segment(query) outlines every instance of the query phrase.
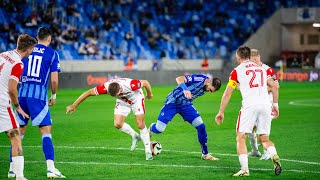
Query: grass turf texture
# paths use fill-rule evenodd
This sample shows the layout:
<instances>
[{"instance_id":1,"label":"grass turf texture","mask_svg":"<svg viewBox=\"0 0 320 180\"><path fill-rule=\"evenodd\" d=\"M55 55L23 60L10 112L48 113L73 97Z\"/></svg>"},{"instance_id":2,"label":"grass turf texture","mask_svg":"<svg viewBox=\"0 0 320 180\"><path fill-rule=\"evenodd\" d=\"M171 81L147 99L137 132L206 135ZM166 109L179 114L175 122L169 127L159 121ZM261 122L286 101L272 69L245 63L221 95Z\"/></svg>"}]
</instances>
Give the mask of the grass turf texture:
<instances>
[{"instance_id":1,"label":"grass turf texture","mask_svg":"<svg viewBox=\"0 0 320 180\"><path fill-rule=\"evenodd\" d=\"M96 97L91 97L79 106L73 115L65 115L65 107L73 102L85 89L59 89L56 105L51 110L53 121L53 142L55 146L56 167L69 179L194 179L221 179L230 178L231 174L241 169L236 154L235 125L241 102L241 94L235 90L225 113L225 122L219 127L214 122L214 118L217 113L225 84L219 92L202 96L194 101L194 105L201 115L203 120L207 127L209 152L221 160L216 162L205 161L201 160L201 150L197 138L196 130L178 115L168 125L164 133L152 136L151 140L157 140L162 144L163 150L161 154L155 157L153 161L146 161L142 142L139 142L138 149L134 152L129 151L131 144L131 137L115 129L113 125L113 111L115 103L115 99L109 96L103 95ZM280 84L280 118L273 121L272 126L271 139L276 145L278 153L282 159L283 171L280 176L275 177L271 161L261 161L257 158L249 158L250 179L263 178L289 178L320 179L320 153L319 149L320 123L319 113L320 101L320 83L292 83L286 82ZM38 128L29 126L23 142L25 159L25 176L30 179L46 179L46 166L41 146L41 138ZM173 88L173 86L153 86L154 99L146 101L146 122L147 126L156 121L166 96ZM9 153L9 141L3 132L0 136L0 179L5 179L9 165L8 159ZM125 120L138 132L133 115L131 113ZM250 147L248 140L246 147ZM290 102L297 105L289 105Z\"/></svg>"}]
</instances>

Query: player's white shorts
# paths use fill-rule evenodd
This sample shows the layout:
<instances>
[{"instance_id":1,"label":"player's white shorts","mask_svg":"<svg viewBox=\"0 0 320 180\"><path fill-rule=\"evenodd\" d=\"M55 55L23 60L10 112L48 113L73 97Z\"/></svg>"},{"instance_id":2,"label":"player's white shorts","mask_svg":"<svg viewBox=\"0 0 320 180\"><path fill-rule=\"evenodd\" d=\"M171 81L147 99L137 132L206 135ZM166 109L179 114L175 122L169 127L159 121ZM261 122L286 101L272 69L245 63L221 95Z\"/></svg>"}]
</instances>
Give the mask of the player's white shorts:
<instances>
[{"instance_id":1,"label":"player's white shorts","mask_svg":"<svg viewBox=\"0 0 320 180\"><path fill-rule=\"evenodd\" d=\"M13 112L11 107L1 106L0 107L0 133L6 131L17 128L19 128L19 124Z\"/></svg>"},{"instance_id":2,"label":"player's white shorts","mask_svg":"<svg viewBox=\"0 0 320 180\"><path fill-rule=\"evenodd\" d=\"M138 98L137 96L135 103L131 104L131 105L124 101L119 99L117 99L116 104L114 111L114 114L120 114L118 115L128 116L132 108L134 115L146 114L145 113L144 96L139 96Z\"/></svg>"},{"instance_id":3,"label":"player's white shorts","mask_svg":"<svg viewBox=\"0 0 320 180\"><path fill-rule=\"evenodd\" d=\"M243 133L252 133L254 125L255 127L256 125L256 133L259 134L264 134L268 135L270 134L271 124L271 112L270 105L257 105L250 107L246 108L242 108L239 113L236 128L236 132Z\"/></svg>"}]
</instances>

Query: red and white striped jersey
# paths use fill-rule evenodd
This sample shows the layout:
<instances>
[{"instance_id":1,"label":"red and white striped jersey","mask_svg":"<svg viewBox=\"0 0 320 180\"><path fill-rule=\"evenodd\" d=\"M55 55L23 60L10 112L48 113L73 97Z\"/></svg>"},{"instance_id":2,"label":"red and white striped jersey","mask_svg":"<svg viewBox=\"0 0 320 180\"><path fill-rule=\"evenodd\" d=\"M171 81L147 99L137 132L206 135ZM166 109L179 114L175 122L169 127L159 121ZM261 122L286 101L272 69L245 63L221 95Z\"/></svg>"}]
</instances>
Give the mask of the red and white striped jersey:
<instances>
[{"instance_id":1,"label":"red and white striped jersey","mask_svg":"<svg viewBox=\"0 0 320 180\"><path fill-rule=\"evenodd\" d=\"M22 63L20 54L19 54L17 50L7 51L0 54L0 104L6 106L10 106L11 104L8 88L9 79L12 79L18 82L23 71L23 63Z\"/></svg>"},{"instance_id":2,"label":"red and white striped jersey","mask_svg":"<svg viewBox=\"0 0 320 180\"><path fill-rule=\"evenodd\" d=\"M270 104L267 88L267 73L265 69L251 61L248 60L243 62L231 72L229 79L228 87L229 86L235 88L237 83L239 83L239 89L241 93L242 97L242 107L244 108L254 106L260 104Z\"/></svg>"},{"instance_id":3,"label":"red and white striped jersey","mask_svg":"<svg viewBox=\"0 0 320 180\"><path fill-rule=\"evenodd\" d=\"M142 81L140 80L125 78L120 78L116 79L110 80L99 86L97 86L94 88L96 95L104 94L108 94L108 92L109 84L115 82L119 84L122 88L123 90L118 97L118 99L122 100L128 103L129 104L134 104L139 96L145 96L143 95L142 86Z\"/></svg>"}]
</instances>

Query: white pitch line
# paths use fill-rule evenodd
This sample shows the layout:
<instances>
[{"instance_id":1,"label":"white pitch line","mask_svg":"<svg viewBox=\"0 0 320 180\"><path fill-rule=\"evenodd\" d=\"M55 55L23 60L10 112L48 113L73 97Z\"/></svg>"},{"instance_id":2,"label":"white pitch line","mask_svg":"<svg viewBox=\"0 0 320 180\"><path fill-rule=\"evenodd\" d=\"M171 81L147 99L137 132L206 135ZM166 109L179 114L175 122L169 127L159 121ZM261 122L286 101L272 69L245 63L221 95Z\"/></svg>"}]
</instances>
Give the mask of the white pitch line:
<instances>
[{"instance_id":1,"label":"white pitch line","mask_svg":"<svg viewBox=\"0 0 320 180\"><path fill-rule=\"evenodd\" d=\"M294 100L296 101L291 101L287 104L297 106L303 106L316 107L320 107L320 103L308 101L309 100Z\"/></svg>"},{"instance_id":2,"label":"white pitch line","mask_svg":"<svg viewBox=\"0 0 320 180\"><path fill-rule=\"evenodd\" d=\"M83 146L54 146L55 148L70 149L98 149L115 150L129 150L129 148L115 148L105 147L101 147L87 146L89 147ZM297 160L287 159L281 158L281 161L284 161L293 162L307 164L316 165L320 165L320 162L313 162ZM200 152L187 151L173 150L162 150L165 152L183 153L192 154L200 154ZM212 154L223 156L228 156L237 157L237 155L235 154L217 153L214 153ZM42 148L42 146L23 146L23 148ZM0 148L8 148L11 146L6 146L0 145ZM144 149L138 148L135 150L139 150L144 151Z\"/></svg>"},{"instance_id":3,"label":"white pitch line","mask_svg":"<svg viewBox=\"0 0 320 180\"><path fill-rule=\"evenodd\" d=\"M66 164L85 165L110 165L115 166L113 165L120 166L142 166L153 167L178 168L199 168L218 169L237 169L240 167L236 167L214 166L202 166L186 165L182 165L162 164L155 164L145 163L147 164L135 163L130 164L122 163L116 163L98 162L54 162L57 164ZM283 171L302 173L307 173L320 174L320 172L318 171L307 171L291 169L284 169ZM250 170L263 171L273 171L273 169L257 168L250 168ZM43 163L43 161L25 161L25 163Z\"/></svg>"}]
</instances>

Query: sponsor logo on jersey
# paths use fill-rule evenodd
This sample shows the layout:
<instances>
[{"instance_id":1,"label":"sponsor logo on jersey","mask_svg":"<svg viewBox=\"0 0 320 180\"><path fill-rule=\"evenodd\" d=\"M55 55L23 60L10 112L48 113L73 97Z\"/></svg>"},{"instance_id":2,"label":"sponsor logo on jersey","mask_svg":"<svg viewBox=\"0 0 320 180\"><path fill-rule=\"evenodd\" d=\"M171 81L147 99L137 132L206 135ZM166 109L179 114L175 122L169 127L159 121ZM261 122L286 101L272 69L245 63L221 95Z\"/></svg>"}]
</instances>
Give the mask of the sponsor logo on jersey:
<instances>
[{"instance_id":1,"label":"sponsor logo on jersey","mask_svg":"<svg viewBox=\"0 0 320 180\"><path fill-rule=\"evenodd\" d=\"M41 79L31 78L26 77L28 76L22 76L21 79L22 82L28 82L28 81L32 82L36 82L41 83Z\"/></svg>"}]
</instances>

